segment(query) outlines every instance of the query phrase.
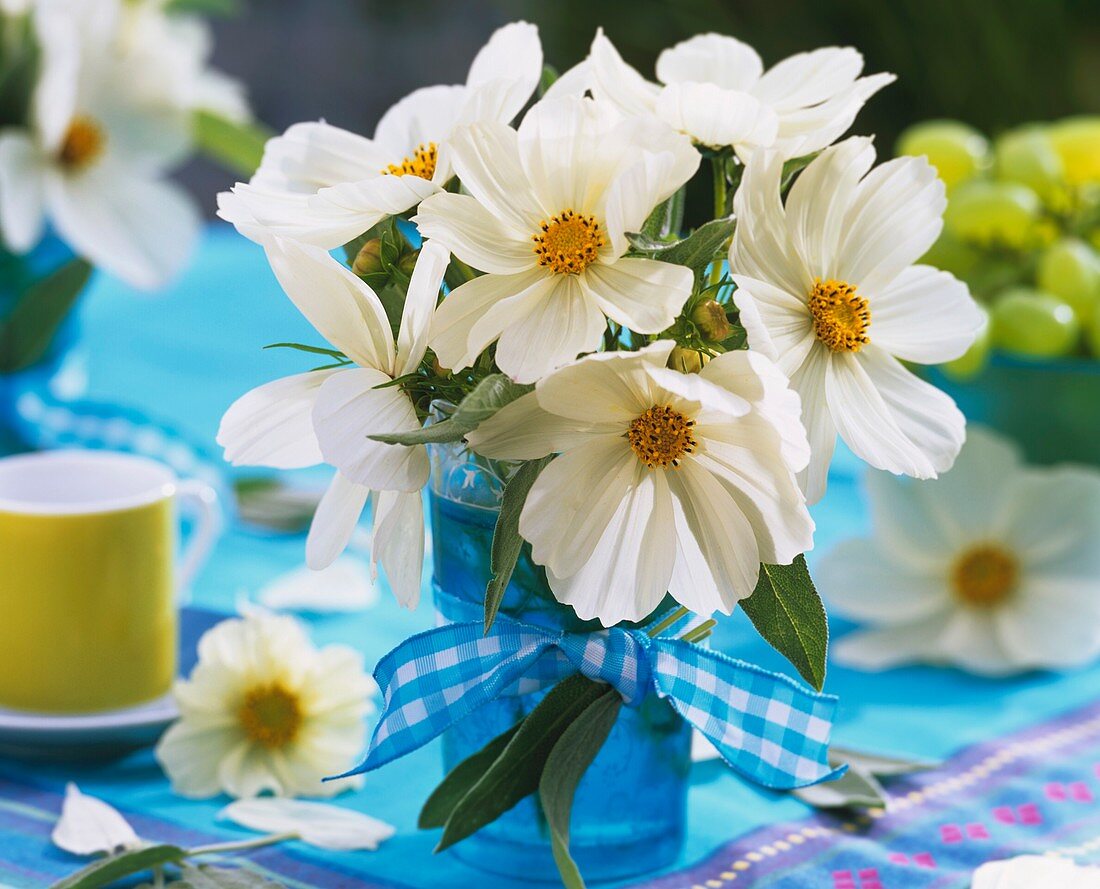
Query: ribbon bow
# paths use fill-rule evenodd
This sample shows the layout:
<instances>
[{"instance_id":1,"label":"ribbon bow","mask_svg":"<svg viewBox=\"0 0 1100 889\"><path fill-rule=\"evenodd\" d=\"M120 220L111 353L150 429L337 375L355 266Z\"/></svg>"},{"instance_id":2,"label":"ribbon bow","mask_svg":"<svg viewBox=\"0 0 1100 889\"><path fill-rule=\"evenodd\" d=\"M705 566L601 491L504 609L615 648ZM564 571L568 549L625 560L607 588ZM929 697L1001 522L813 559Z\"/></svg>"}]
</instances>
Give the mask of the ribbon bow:
<instances>
[{"instance_id":1,"label":"ribbon bow","mask_svg":"<svg viewBox=\"0 0 1100 889\"><path fill-rule=\"evenodd\" d=\"M704 734L733 769L758 784L779 790L800 787L840 775L827 764L827 747L837 698L810 691L787 677L679 639L648 636L644 631L616 628L590 633L568 633L500 618L487 636L480 621L449 624L412 636L381 659L374 674L385 700L365 760L348 775L369 772L424 745L458 721L505 693L527 694L546 687L574 671L614 687L629 705L637 706L649 690L666 699L682 717Z\"/></svg>"}]
</instances>

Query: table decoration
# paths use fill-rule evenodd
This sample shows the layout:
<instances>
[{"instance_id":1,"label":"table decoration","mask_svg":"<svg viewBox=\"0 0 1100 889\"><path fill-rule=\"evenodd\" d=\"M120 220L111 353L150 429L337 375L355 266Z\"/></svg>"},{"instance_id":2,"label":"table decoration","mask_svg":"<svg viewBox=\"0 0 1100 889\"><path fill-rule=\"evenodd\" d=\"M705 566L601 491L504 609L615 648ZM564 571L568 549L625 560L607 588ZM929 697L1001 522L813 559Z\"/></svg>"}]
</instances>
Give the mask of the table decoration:
<instances>
[{"instance_id":1,"label":"table decoration","mask_svg":"<svg viewBox=\"0 0 1100 889\"><path fill-rule=\"evenodd\" d=\"M385 114L372 141L323 124L299 124L270 142L256 177L219 198L220 213L263 248L281 287L329 345L278 343L313 356L320 366L251 390L229 408L217 436L231 462L287 469L326 463L338 470L309 530L307 561L324 568L344 549L368 501L374 525L372 557L402 605L417 604L424 541L423 488L430 489L437 629L414 636L382 658L376 671L385 704L359 775L409 753L443 733L447 776L423 806L420 824L443 829L441 843L482 868L583 886L581 873L608 880L659 868L681 844L692 723L714 742L732 768L766 788L787 789L837 777L826 751L835 698L823 695L826 619L803 558L815 530L805 504L821 496L837 430L872 464L924 478L949 468L963 441L963 418L948 399L900 365L959 357L981 324L964 284L915 262L940 233L944 187L926 161L906 157L877 167L868 139L835 140L886 76L857 79L863 62L855 50L824 50L789 60L764 76L755 51L733 38L707 34L667 50L657 67L666 88L651 104L612 94L624 78L647 95L656 90L619 69L616 84L596 77L609 43L598 33L591 57L560 79L544 70L538 100L510 127L535 87L542 60L534 27L518 22L495 33L442 113L437 87L417 91ZM815 689L705 648L715 612L729 614L740 603L759 631ZM705 158L712 172L714 213L685 231L682 192ZM808 87L820 65L836 76ZM327 251L343 245L345 265Z\"/></svg>"},{"instance_id":2,"label":"table decoration","mask_svg":"<svg viewBox=\"0 0 1100 889\"><path fill-rule=\"evenodd\" d=\"M881 669L912 662L942 663L993 677L1033 669L1067 669L1091 662L1100 652L1100 472L1086 467L1034 467L1024 465L1017 449L1002 437L973 425L955 466L939 480L911 483L877 472L866 478L873 524L871 538L842 541L820 561L817 578L826 600L839 613L867 625L833 643L836 661L867 669Z\"/></svg>"}]
</instances>

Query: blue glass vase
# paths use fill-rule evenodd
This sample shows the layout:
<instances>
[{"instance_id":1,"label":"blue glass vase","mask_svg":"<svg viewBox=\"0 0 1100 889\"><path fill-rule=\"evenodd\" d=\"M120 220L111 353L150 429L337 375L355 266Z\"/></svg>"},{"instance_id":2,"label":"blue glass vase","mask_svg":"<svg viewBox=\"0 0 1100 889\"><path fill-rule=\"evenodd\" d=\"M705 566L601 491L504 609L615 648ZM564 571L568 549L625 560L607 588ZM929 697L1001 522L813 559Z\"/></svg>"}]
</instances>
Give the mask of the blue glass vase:
<instances>
[{"instance_id":1,"label":"blue glass vase","mask_svg":"<svg viewBox=\"0 0 1100 889\"><path fill-rule=\"evenodd\" d=\"M570 849L582 873L588 881L620 879L660 869L675 861L684 839L691 742L691 727L664 701L652 695L636 707L624 707L607 740L578 787L572 812ZM515 466L482 459L457 444L433 446L430 504L434 562L433 587L441 620L481 620L493 531L504 483ZM551 882L560 880L551 852L545 820L533 795L482 830L453 847L453 854L475 867L501 874ZM532 562L526 546L505 594L500 613L524 622L576 631L598 628L598 624L582 622L571 609L557 602L548 587L543 569ZM451 728L443 737L444 767L448 771L533 710L543 693L500 698Z\"/></svg>"}]
</instances>

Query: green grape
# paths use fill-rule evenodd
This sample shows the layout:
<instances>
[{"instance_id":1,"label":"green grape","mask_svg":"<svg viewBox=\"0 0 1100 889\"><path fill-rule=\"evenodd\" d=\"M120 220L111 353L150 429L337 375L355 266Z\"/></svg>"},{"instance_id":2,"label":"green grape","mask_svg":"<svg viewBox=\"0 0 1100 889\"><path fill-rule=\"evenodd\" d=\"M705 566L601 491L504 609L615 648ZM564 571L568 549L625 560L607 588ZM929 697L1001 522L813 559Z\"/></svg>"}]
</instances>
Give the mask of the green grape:
<instances>
[{"instance_id":1,"label":"green grape","mask_svg":"<svg viewBox=\"0 0 1100 889\"><path fill-rule=\"evenodd\" d=\"M1040 199L1032 189L1017 183L974 180L962 184L952 193L944 217L946 230L964 241L985 246L1006 246L1019 249L1029 245L1038 235L1042 207Z\"/></svg>"},{"instance_id":2,"label":"green grape","mask_svg":"<svg viewBox=\"0 0 1100 889\"><path fill-rule=\"evenodd\" d=\"M1001 295L991 309L992 342L997 348L1023 356L1048 358L1066 355L1076 346L1080 333L1080 325L1072 306L1054 295L1026 288L1014 288Z\"/></svg>"},{"instance_id":3,"label":"green grape","mask_svg":"<svg viewBox=\"0 0 1100 889\"><path fill-rule=\"evenodd\" d=\"M1064 119L1049 126L1049 136L1054 149L1060 157L1063 164L1067 181L1073 185L1080 185L1091 182L1100 182L1100 115L1083 115Z\"/></svg>"},{"instance_id":4,"label":"green grape","mask_svg":"<svg viewBox=\"0 0 1100 889\"><path fill-rule=\"evenodd\" d=\"M967 279L978 267L982 261L982 254L971 245L955 238L945 231L919 261L923 264L930 265L949 272L962 279Z\"/></svg>"},{"instance_id":5,"label":"green grape","mask_svg":"<svg viewBox=\"0 0 1100 889\"><path fill-rule=\"evenodd\" d=\"M1085 340L1094 358L1100 359L1100 312L1095 312L1085 330Z\"/></svg>"},{"instance_id":6,"label":"green grape","mask_svg":"<svg viewBox=\"0 0 1100 889\"><path fill-rule=\"evenodd\" d=\"M1019 183L1031 188L1048 203L1060 195L1064 185L1064 171L1061 158L1055 150L1045 129L1037 126L1029 126L1004 133L994 142L995 173L999 179Z\"/></svg>"},{"instance_id":7,"label":"green grape","mask_svg":"<svg viewBox=\"0 0 1100 889\"><path fill-rule=\"evenodd\" d=\"M1075 238L1064 238L1047 247L1039 257L1036 279L1039 289L1061 298L1072 306L1083 326L1088 326L1096 312L1096 307L1100 299L1100 258L1089 245Z\"/></svg>"},{"instance_id":8,"label":"green grape","mask_svg":"<svg viewBox=\"0 0 1100 889\"><path fill-rule=\"evenodd\" d=\"M988 166L989 143L979 131L962 122L947 120L932 120L913 125L904 131L897 143L896 150L897 155L927 156L929 161L936 169L949 190L961 182L972 177Z\"/></svg>"},{"instance_id":9,"label":"green grape","mask_svg":"<svg viewBox=\"0 0 1100 889\"><path fill-rule=\"evenodd\" d=\"M984 320L975 340L966 353L958 358L943 364L941 369L950 377L960 380L970 379L983 370L988 362L991 346L991 326L989 312L985 307L979 304Z\"/></svg>"}]
</instances>

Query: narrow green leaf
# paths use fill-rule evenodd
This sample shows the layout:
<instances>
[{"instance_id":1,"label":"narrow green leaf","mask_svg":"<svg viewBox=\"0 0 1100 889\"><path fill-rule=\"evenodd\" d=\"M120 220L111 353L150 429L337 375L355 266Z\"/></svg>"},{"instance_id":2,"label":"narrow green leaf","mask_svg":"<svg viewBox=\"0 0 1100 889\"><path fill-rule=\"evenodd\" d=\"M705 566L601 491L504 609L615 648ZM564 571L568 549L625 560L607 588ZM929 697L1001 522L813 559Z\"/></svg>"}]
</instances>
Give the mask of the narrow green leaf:
<instances>
[{"instance_id":1,"label":"narrow green leaf","mask_svg":"<svg viewBox=\"0 0 1100 889\"><path fill-rule=\"evenodd\" d=\"M287 348L312 354L322 355L345 362L348 360L346 355L338 350L334 350L329 348L291 342L279 342L270 344L264 346L263 349Z\"/></svg>"},{"instance_id":2,"label":"narrow green leaf","mask_svg":"<svg viewBox=\"0 0 1100 889\"><path fill-rule=\"evenodd\" d=\"M461 800L484 775L498 758L519 729L522 720L515 726L493 739L483 748L456 765L433 791L423 806L418 819L418 827L423 830L444 826Z\"/></svg>"},{"instance_id":3,"label":"narrow green leaf","mask_svg":"<svg viewBox=\"0 0 1100 889\"><path fill-rule=\"evenodd\" d=\"M192 129L196 146L203 152L232 171L244 177L250 177L259 166L262 159L265 144L275 134L257 123L232 121L209 110L200 109L193 114Z\"/></svg>"},{"instance_id":4,"label":"narrow green leaf","mask_svg":"<svg viewBox=\"0 0 1100 889\"><path fill-rule=\"evenodd\" d=\"M98 889L109 885L123 878L147 871L166 864L178 864L186 858L187 853L184 849L171 845L158 844L139 848L97 859L72 875L54 883L49 889Z\"/></svg>"},{"instance_id":5,"label":"narrow green leaf","mask_svg":"<svg viewBox=\"0 0 1100 889\"><path fill-rule=\"evenodd\" d=\"M802 801L816 808L830 809L841 808L868 808L887 805L887 794L883 787L871 773L851 766L848 771L838 779L796 789L792 793Z\"/></svg>"},{"instance_id":6,"label":"narrow green leaf","mask_svg":"<svg viewBox=\"0 0 1100 889\"><path fill-rule=\"evenodd\" d=\"M552 852L564 885L568 889L585 889L585 883L569 851L569 833L572 807L576 789L583 776L605 742L618 716L623 700L615 690L610 688L586 708L580 715L563 733L547 759L539 784L539 795L551 834Z\"/></svg>"},{"instance_id":7,"label":"narrow green leaf","mask_svg":"<svg viewBox=\"0 0 1100 889\"><path fill-rule=\"evenodd\" d=\"M411 432L370 435L371 440L392 444L413 445L456 442L506 405L533 390L534 386L515 383L504 374L496 373L485 378L465 397L448 419Z\"/></svg>"},{"instance_id":8,"label":"narrow green leaf","mask_svg":"<svg viewBox=\"0 0 1100 889\"><path fill-rule=\"evenodd\" d=\"M85 260L79 258L70 261L45 277L32 284L22 293L8 315L0 321L0 372L11 373L30 367L44 356L60 326L68 315L89 279L93 267Z\"/></svg>"},{"instance_id":9,"label":"narrow green leaf","mask_svg":"<svg viewBox=\"0 0 1100 889\"><path fill-rule=\"evenodd\" d=\"M824 608L811 578L803 555L799 555L792 564L783 566L762 564L757 585L752 595L741 602L741 606L763 638L788 660L815 689L820 690L824 685L828 639L828 627Z\"/></svg>"},{"instance_id":10,"label":"narrow green leaf","mask_svg":"<svg viewBox=\"0 0 1100 889\"><path fill-rule=\"evenodd\" d=\"M813 153L788 160L784 163L781 175L781 192L785 195L793 183L797 175L822 152L818 151Z\"/></svg>"},{"instance_id":11,"label":"narrow green leaf","mask_svg":"<svg viewBox=\"0 0 1100 889\"><path fill-rule=\"evenodd\" d=\"M239 0L168 0L164 10L167 14L189 14L207 16L222 16L227 17L239 14L241 7Z\"/></svg>"},{"instance_id":12,"label":"narrow green leaf","mask_svg":"<svg viewBox=\"0 0 1100 889\"><path fill-rule=\"evenodd\" d=\"M283 889L284 884L270 880L260 874L242 867L228 868L206 865L196 866L184 864L181 869L180 878L168 884L175 889Z\"/></svg>"},{"instance_id":13,"label":"narrow green leaf","mask_svg":"<svg viewBox=\"0 0 1100 889\"><path fill-rule=\"evenodd\" d=\"M538 97L543 97L550 88L558 79L560 75L557 69L553 65L545 64L542 70L538 86Z\"/></svg>"},{"instance_id":14,"label":"narrow green leaf","mask_svg":"<svg viewBox=\"0 0 1100 889\"><path fill-rule=\"evenodd\" d=\"M442 851L479 830L537 790L546 759L562 734L588 706L607 690L606 684L593 682L580 674L574 674L556 685L526 718L498 758L453 810L445 825L444 833L435 851Z\"/></svg>"},{"instance_id":15,"label":"narrow green leaf","mask_svg":"<svg viewBox=\"0 0 1100 889\"><path fill-rule=\"evenodd\" d=\"M548 456L538 460L527 461L517 471L508 482L504 490L492 540L490 565L492 576L486 588L484 610L484 632L488 633L493 623L523 546L524 541L519 531L519 519L530 489L541 472L552 458Z\"/></svg>"}]
</instances>

